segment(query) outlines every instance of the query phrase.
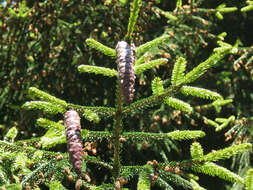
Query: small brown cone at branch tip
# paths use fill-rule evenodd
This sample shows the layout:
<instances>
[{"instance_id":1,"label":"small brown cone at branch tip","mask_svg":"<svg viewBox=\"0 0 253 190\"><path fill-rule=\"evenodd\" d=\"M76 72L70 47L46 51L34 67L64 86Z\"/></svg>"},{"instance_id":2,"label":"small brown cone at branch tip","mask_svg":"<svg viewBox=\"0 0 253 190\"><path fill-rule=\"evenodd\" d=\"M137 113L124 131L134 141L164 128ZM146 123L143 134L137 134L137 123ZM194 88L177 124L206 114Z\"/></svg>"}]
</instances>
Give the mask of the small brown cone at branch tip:
<instances>
[{"instance_id":1,"label":"small brown cone at branch tip","mask_svg":"<svg viewBox=\"0 0 253 190\"><path fill-rule=\"evenodd\" d=\"M70 181L74 181L74 179L72 175L68 175L68 180Z\"/></svg>"},{"instance_id":2,"label":"small brown cone at branch tip","mask_svg":"<svg viewBox=\"0 0 253 190\"><path fill-rule=\"evenodd\" d=\"M116 181L114 184L115 186L115 190L121 190L121 186L120 181Z\"/></svg>"},{"instance_id":3,"label":"small brown cone at branch tip","mask_svg":"<svg viewBox=\"0 0 253 190\"><path fill-rule=\"evenodd\" d=\"M80 190L82 185L82 180L80 179L79 178L76 182L75 186L75 190Z\"/></svg>"},{"instance_id":4,"label":"small brown cone at branch tip","mask_svg":"<svg viewBox=\"0 0 253 190\"><path fill-rule=\"evenodd\" d=\"M63 157L64 156L61 155L57 156L56 160L57 158L57 161L59 161L63 159Z\"/></svg>"},{"instance_id":5,"label":"small brown cone at branch tip","mask_svg":"<svg viewBox=\"0 0 253 190\"><path fill-rule=\"evenodd\" d=\"M123 177L121 177L120 176L119 181L121 185L127 184L127 180Z\"/></svg>"},{"instance_id":6,"label":"small brown cone at branch tip","mask_svg":"<svg viewBox=\"0 0 253 190\"><path fill-rule=\"evenodd\" d=\"M70 169L66 167L65 169L64 167L64 173L68 175L70 174Z\"/></svg>"},{"instance_id":7,"label":"small brown cone at branch tip","mask_svg":"<svg viewBox=\"0 0 253 190\"><path fill-rule=\"evenodd\" d=\"M91 179L89 175L85 173L81 176L89 183L91 182Z\"/></svg>"}]
</instances>

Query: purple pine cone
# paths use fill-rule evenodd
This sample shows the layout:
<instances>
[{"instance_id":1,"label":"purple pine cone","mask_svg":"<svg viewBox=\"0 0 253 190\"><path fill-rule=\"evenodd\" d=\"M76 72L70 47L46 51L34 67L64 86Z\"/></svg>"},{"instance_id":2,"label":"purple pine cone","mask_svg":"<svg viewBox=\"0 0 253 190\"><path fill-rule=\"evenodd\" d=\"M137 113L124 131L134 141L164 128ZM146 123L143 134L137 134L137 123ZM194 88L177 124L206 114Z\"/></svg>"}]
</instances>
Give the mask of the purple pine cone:
<instances>
[{"instance_id":1,"label":"purple pine cone","mask_svg":"<svg viewBox=\"0 0 253 190\"><path fill-rule=\"evenodd\" d=\"M131 47L127 42L123 41L119 41L117 44L116 48L117 56L117 61L119 75L120 87L123 93L124 99L126 104L128 105L132 102L134 94L135 89L134 91L135 77L134 73L135 53L135 45L131 43Z\"/></svg>"},{"instance_id":2,"label":"purple pine cone","mask_svg":"<svg viewBox=\"0 0 253 190\"><path fill-rule=\"evenodd\" d=\"M66 129L67 145L68 150L70 157L70 162L71 162L76 173L79 174L81 173L82 161L82 142L81 131L80 118L78 114L75 110L70 110L66 112L64 116L64 124Z\"/></svg>"}]
</instances>

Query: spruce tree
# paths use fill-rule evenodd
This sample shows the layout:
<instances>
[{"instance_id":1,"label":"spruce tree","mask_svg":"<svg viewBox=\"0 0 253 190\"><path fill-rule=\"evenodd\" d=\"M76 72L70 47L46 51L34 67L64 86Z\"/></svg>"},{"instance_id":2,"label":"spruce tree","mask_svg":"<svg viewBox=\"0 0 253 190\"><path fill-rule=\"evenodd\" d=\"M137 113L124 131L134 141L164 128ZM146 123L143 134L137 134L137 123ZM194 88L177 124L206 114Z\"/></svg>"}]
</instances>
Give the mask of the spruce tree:
<instances>
[{"instance_id":1,"label":"spruce tree","mask_svg":"<svg viewBox=\"0 0 253 190\"><path fill-rule=\"evenodd\" d=\"M92 49L111 58L111 67L81 64L77 69L81 74L100 75L113 79L115 83L110 84L116 88L114 98L115 102L112 106L88 105L76 104L63 100L35 87L30 87L27 92L32 100L25 103L22 108L26 110L40 110L47 116L56 115L61 116L62 120L56 121L46 118L37 118L37 125L45 129L46 133L41 137L15 141L19 129L12 127L0 142L0 156L1 160L0 175L0 181L3 189L73 189L74 184L76 189L177 189L205 189L198 180L199 173L220 178L231 183L240 185L248 190L252 189L253 174L251 169L246 168L243 177L220 165L219 161L242 155L248 155L253 145L243 141L224 148L208 152L200 145L208 134L202 129L193 130L189 127L165 132L161 129L154 132L148 129L149 126L131 126L131 120L148 117L153 113L153 120L160 121L159 113L165 113L172 110L175 118L180 114L192 121L194 126L196 118L211 126L218 132L236 122L235 116L231 115L227 118L218 117L214 119L208 118L200 111L214 109L218 114L222 107L231 104L232 100L223 98L222 94L196 85L198 80L210 70L224 60L226 56L236 54L240 51L237 43L232 45L224 41L224 34L215 36L217 45L209 56L196 65L190 65L187 55L192 49L184 49L187 53L183 54L173 46L178 34L168 30L153 40L137 46L135 42L134 33L143 2L139 0L134 0L131 4L130 13L127 30L124 38L116 41L114 47L109 47L92 38L88 38L85 42ZM185 15L189 15L195 21L202 22L202 26L209 25L202 17L193 15L199 2L190 1L189 5L183 5L181 0L177 0L175 12L166 12L154 6L153 10L164 16L175 25L179 24L178 32L190 34L192 29L184 23ZM155 76L151 79L147 77L145 73L167 65L169 57L166 49L175 50L175 60L171 70L166 72L168 76L164 77ZM223 14L236 11L236 7L227 7L223 4L214 9L199 9L198 14L206 13L213 14L219 19L223 19ZM181 150L189 153L188 159L171 159L171 148L178 152L177 143L182 141L190 142L189 150ZM148 78L150 94L146 93L136 96L136 91L143 86L135 84L135 79ZM101 130L95 130L97 124L102 123L112 123ZM204 100L205 104L191 104L195 98ZM248 11L252 5L249 1L247 6L240 11ZM196 37L202 45L206 43L200 35ZM149 149L148 153L155 155L145 158L145 149ZM62 145L66 147L65 151L58 151L57 147ZM26 10L24 7L24 12L20 11L17 17L22 17ZM157 121L150 128L159 126ZM119 42L123 42L123 46L116 46ZM232 132L225 133L228 137ZM142 157L134 158L135 154ZM107 149L102 151L100 146ZM107 143L107 147L102 145ZM154 157L158 159L149 159Z\"/></svg>"}]
</instances>

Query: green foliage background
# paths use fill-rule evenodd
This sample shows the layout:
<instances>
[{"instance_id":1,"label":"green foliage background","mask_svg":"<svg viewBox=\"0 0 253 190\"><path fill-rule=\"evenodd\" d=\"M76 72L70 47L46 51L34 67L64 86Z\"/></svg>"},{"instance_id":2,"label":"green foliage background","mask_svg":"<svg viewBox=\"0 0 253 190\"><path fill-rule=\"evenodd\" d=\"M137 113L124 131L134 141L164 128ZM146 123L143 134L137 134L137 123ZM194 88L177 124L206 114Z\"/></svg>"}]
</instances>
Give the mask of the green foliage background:
<instances>
[{"instance_id":1,"label":"green foliage background","mask_svg":"<svg viewBox=\"0 0 253 190\"><path fill-rule=\"evenodd\" d=\"M103 66L112 68L111 58L91 49L84 41L90 37L112 48L116 47L116 43L124 38L127 27L130 9L128 0L114 1L79 0L65 1L27 1L26 5L20 1L1 1L0 8L0 107L1 140L11 126L17 126L19 133L17 139L27 139L33 136L40 136L45 132L35 126L35 118L42 117L46 113L21 110L21 105L29 99L27 89L32 86L36 87L64 100L77 104L92 106L113 106L116 87L115 81L98 75L79 74L76 67L81 64ZM194 82L194 86L201 87L219 92L226 99L233 99L233 103L228 104L220 110L207 107L196 107L196 111L201 113L201 118L197 114L192 117L185 114L163 106L147 111L143 114L136 115L134 119L124 121L129 126L129 130L135 130L135 126L139 126L139 131L154 132L169 132L177 130L198 128L206 132L208 137L201 141L206 151L226 147L229 143L252 142L253 90L252 80L253 72L252 64L253 60L252 35L253 11L242 12L241 8L247 6L246 1L192 1L198 6L190 10L188 2L184 1L182 7L175 10L177 1L155 0L153 1L144 1L140 11L136 29L134 33L133 40L137 46L153 39L163 34L171 35L170 41L160 47L152 49L149 54L156 57L168 58L168 63L158 69L153 69L136 79L136 85L135 100L151 95L151 82L157 76L163 79L170 77L175 60L181 56L186 58L188 71L206 59L217 46L216 42L221 39L228 43L237 45L239 50L236 54L227 56L214 68L210 70L198 80ZM122 152L125 162L131 162L132 158L127 157L129 151L136 155L135 163L144 164L146 160L160 159L159 155L154 154L148 149L149 145L142 143L143 152L133 152L142 144L136 144ZM229 118L233 114L236 120L229 125L236 133L228 129L223 130L217 133L213 128L205 124L205 118L212 119L219 117ZM176 148L170 159L185 159L189 155L187 143L179 143L171 145ZM240 173L245 173L241 157L235 157L227 166ZM237 10L223 14L224 18L220 20L216 15L218 6L225 2L227 7L237 7ZM202 176L208 189L214 189L218 184L226 186L223 181ZM95 130L102 130L112 128L107 120L103 120L95 126ZM197 98L186 98L185 101L191 102L191 105L208 104L208 101L204 101ZM86 121L85 128L94 129L93 125ZM47 117L57 120L62 119L61 115ZM248 167L252 166L252 160L248 159ZM100 153L106 157L101 145ZM173 11L178 20L172 19ZM227 36L218 35L223 32L227 32ZM65 148L59 146L60 151ZM116 63L113 68L117 68Z\"/></svg>"}]
</instances>

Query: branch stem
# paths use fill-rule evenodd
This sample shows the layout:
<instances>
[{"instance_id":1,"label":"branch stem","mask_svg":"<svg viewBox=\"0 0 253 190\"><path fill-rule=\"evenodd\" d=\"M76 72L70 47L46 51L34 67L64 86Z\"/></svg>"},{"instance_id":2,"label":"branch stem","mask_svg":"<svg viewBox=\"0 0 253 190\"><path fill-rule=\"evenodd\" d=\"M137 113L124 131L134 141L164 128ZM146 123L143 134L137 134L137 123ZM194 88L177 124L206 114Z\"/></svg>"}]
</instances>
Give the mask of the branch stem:
<instances>
[{"instance_id":1,"label":"branch stem","mask_svg":"<svg viewBox=\"0 0 253 190\"><path fill-rule=\"evenodd\" d=\"M120 144L119 140L121 132L121 128L122 112L122 92L118 84L118 88L116 93L118 93L117 95L116 112L114 123L114 131L113 135L114 153L113 172L113 176L116 180L118 178L120 171L120 160L119 156L120 148Z\"/></svg>"}]
</instances>

